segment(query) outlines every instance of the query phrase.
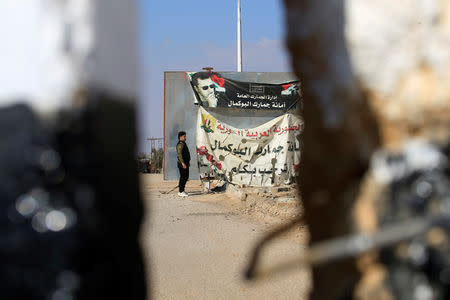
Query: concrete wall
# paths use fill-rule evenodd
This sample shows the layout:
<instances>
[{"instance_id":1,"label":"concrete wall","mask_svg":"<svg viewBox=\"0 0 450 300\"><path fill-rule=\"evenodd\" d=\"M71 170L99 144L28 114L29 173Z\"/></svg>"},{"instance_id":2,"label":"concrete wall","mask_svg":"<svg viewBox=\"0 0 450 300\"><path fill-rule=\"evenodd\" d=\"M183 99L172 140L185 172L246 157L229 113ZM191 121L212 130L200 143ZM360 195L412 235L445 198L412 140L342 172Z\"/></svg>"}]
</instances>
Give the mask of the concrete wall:
<instances>
[{"instance_id":1,"label":"concrete wall","mask_svg":"<svg viewBox=\"0 0 450 300\"><path fill-rule=\"evenodd\" d=\"M178 179L178 170L176 164L177 159L175 147L178 141L177 134L180 131L187 131L187 142L191 155L190 179L198 179L199 175L197 166L196 147L195 143L197 114L198 106L194 105L194 96L189 82L184 72L177 71L175 72L165 72L165 79L164 128L164 143L165 149L164 160L164 180L171 180ZM218 119L237 128L253 128L274 118L284 113L283 111L261 110L247 110L220 108L208 108L208 111ZM220 72L223 77L239 81L276 84L298 80L293 73L283 72Z\"/></svg>"}]
</instances>

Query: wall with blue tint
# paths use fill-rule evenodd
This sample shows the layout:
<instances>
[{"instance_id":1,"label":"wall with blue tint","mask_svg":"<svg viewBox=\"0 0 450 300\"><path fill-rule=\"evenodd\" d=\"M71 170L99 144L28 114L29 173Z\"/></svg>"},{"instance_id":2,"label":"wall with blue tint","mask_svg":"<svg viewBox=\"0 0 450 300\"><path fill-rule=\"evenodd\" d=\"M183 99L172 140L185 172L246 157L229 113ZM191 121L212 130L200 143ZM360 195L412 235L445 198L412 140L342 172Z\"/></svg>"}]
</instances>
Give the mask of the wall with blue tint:
<instances>
[{"instance_id":1,"label":"wall with blue tint","mask_svg":"<svg viewBox=\"0 0 450 300\"><path fill-rule=\"evenodd\" d=\"M164 111L165 115L164 126L164 144L165 148L164 161L164 180L176 180L179 176L177 166L176 152L175 148L178 141L177 134L180 131L187 131L187 142L191 155L190 180L200 179L197 165L196 147L195 143L198 106L194 105L194 95L188 79L185 75L186 72L176 71L174 72L165 72L165 98ZM282 115L285 111L277 110L230 109L228 108L207 108L207 110L219 120L237 128L251 128L256 127L278 116ZM223 77L238 81L277 84L298 80L293 73L283 72L222 72L218 71ZM293 107L290 113L297 113L297 108Z\"/></svg>"}]
</instances>

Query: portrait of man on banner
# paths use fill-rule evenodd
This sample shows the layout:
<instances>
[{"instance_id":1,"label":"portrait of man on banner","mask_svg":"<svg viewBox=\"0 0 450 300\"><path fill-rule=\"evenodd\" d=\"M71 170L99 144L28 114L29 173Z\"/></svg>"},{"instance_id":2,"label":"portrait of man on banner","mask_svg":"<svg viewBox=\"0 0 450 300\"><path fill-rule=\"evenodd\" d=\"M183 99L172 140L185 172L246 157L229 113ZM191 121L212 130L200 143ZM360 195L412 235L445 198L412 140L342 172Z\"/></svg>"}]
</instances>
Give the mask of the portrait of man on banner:
<instances>
[{"instance_id":1,"label":"portrait of man on banner","mask_svg":"<svg viewBox=\"0 0 450 300\"><path fill-rule=\"evenodd\" d=\"M218 93L224 90L224 86L225 80L218 73L212 72L198 72L190 74L192 86L196 94L199 99L199 104L204 107L217 107L219 99Z\"/></svg>"},{"instance_id":2,"label":"portrait of man on banner","mask_svg":"<svg viewBox=\"0 0 450 300\"><path fill-rule=\"evenodd\" d=\"M288 110L297 108L301 103L300 81L273 84L265 83L243 82L223 77L220 73L214 72L187 72L187 77L190 81L194 96L195 101L194 103L206 108L238 109L269 110Z\"/></svg>"}]
</instances>

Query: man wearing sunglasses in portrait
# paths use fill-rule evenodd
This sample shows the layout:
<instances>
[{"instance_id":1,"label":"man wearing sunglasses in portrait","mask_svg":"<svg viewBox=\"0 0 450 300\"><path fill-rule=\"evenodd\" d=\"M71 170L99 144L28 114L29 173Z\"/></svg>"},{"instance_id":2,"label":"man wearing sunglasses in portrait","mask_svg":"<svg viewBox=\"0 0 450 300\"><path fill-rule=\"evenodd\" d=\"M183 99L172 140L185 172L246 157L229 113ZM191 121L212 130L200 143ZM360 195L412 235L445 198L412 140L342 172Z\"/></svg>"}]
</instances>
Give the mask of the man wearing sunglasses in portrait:
<instances>
[{"instance_id":1,"label":"man wearing sunglasses in portrait","mask_svg":"<svg viewBox=\"0 0 450 300\"><path fill-rule=\"evenodd\" d=\"M201 100L201 105L205 107L217 107L218 100L215 93L215 85L213 81L212 81L210 77L212 73L208 72L197 72L192 75L192 83L194 88Z\"/></svg>"}]
</instances>

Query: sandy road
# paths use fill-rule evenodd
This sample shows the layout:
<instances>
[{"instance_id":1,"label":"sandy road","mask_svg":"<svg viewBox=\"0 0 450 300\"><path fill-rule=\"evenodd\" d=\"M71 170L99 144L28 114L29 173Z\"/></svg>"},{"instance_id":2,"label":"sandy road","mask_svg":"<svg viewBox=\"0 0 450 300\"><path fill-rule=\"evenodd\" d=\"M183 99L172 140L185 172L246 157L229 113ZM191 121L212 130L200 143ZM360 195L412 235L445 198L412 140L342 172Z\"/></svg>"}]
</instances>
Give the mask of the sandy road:
<instances>
[{"instance_id":1,"label":"sandy road","mask_svg":"<svg viewBox=\"0 0 450 300\"><path fill-rule=\"evenodd\" d=\"M303 299L309 284L309 276L306 270L293 271L250 284L242 280L242 271L253 244L267 229L263 225L252 222L234 213L218 203L224 200L225 195L194 195L187 198L177 197L176 192L166 195L160 194L159 190L166 189L175 186L177 182L161 182L160 177L156 175L143 175L143 190L149 217L142 230L142 241L147 258L150 262L151 299ZM297 255L303 247L291 239L282 239L269 248L264 257L264 265L271 265ZM200 192L199 181L189 181L187 191Z\"/></svg>"}]
</instances>

